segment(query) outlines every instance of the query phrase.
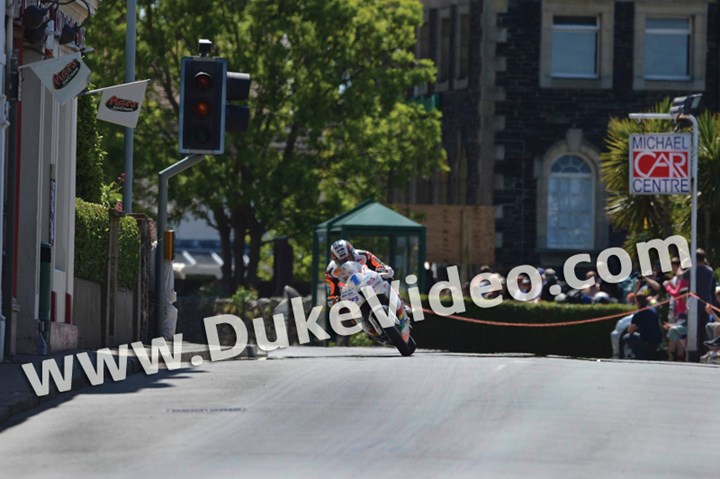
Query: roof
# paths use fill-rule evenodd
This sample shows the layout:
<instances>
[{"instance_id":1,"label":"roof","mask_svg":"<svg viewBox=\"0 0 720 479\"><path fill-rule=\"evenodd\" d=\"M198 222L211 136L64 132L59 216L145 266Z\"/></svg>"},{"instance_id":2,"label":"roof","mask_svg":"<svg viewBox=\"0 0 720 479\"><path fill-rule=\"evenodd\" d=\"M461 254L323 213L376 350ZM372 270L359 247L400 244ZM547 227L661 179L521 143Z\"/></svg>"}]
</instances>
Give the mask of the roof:
<instances>
[{"instance_id":1,"label":"roof","mask_svg":"<svg viewBox=\"0 0 720 479\"><path fill-rule=\"evenodd\" d=\"M321 233L329 229L332 232L363 232L370 235L380 232L389 232L404 233L421 232L425 230L424 226L415 222L391 209L379 203L368 200L351 210L316 226L316 232Z\"/></svg>"}]
</instances>

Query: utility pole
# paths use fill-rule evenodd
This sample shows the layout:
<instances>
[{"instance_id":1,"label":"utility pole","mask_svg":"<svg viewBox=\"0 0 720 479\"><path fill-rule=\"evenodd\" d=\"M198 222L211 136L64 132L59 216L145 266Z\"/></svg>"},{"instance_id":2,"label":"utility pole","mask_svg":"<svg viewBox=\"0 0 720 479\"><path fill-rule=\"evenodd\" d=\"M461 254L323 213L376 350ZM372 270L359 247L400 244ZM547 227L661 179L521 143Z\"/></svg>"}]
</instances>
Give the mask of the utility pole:
<instances>
[{"instance_id":1,"label":"utility pole","mask_svg":"<svg viewBox=\"0 0 720 479\"><path fill-rule=\"evenodd\" d=\"M136 36L136 0L127 0L126 40L125 49L125 83L132 83L135 79ZM124 164L125 180L123 186L123 211L126 213L132 213L133 182L134 180L134 158L133 154L134 142L134 128L124 127Z\"/></svg>"}]
</instances>

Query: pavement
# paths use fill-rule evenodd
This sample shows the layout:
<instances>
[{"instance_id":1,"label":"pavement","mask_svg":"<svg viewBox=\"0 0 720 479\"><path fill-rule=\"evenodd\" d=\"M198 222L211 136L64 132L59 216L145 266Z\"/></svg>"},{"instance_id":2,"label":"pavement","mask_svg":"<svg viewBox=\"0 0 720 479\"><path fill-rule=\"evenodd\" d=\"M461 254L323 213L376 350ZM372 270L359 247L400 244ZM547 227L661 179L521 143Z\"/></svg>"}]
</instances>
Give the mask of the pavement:
<instances>
[{"instance_id":1,"label":"pavement","mask_svg":"<svg viewBox=\"0 0 720 479\"><path fill-rule=\"evenodd\" d=\"M59 392L53 383L47 395L38 396L35 392L22 367L25 364L32 364L40 377L41 363L49 359L54 361L63 372L64 358L82 353L87 353L93 365L97 365L97 351L89 350L70 350L48 355L17 355L0 363L0 430L4 421L15 415L36 407L42 402L48 401L63 395L73 395L78 389L92 385L81 367L76 367L79 362L75 358L72 370L71 390L64 392ZM182 341L181 363L190 363L201 358L205 361L210 361L210 353L207 345ZM130 349L127 354L127 377L144 371L139 359L134 355L134 351ZM231 359L255 359L268 356L265 352L258 350L255 345L248 345L242 354ZM119 350L110 348L117 364ZM173 342L168 342L169 349L173 352ZM150 348L146 345L145 349L150 355ZM107 373L105 377L110 378Z\"/></svg>"}]
</instances>

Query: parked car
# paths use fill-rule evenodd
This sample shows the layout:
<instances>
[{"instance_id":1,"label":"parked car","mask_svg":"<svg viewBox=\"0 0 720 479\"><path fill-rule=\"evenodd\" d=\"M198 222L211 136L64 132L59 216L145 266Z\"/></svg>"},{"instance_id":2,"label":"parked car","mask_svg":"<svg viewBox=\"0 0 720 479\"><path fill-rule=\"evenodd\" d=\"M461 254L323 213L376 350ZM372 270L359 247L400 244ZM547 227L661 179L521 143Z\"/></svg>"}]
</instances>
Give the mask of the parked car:
<instances>
[{"instance_id":1,"label":"parked car","mask_svg":"<svg viewBox=\"0 0 720 479\"><path fill-rule=\"evenodd\" d=\"M613 358L628 359L635 359L632 349L625 343L624 338L628 332L628 328L631 323L633 314L630 314L617 321L615 329L610 333L610 337L613 354Z\"/></svg>"}]
</instances>

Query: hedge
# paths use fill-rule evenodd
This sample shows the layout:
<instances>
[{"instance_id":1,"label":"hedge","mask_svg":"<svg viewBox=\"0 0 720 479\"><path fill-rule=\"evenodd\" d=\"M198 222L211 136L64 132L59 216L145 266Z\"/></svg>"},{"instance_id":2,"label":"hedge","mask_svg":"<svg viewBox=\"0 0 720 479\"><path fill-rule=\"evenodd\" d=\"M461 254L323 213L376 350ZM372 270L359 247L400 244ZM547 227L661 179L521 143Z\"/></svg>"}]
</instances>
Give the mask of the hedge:
<instances>
[{"instance_id":1,"label":"hedge","mask_svg":"<svg viewBox=\"0 0 720 479\"><path fill-rule=\"evenodd\" d=\"M77 152L76 181L76 196L86 201L96 203L100 201L104 175L103 168L104 159L106 155L101 145L101 137L99 136L96 117L97 113L97 107L91 95L78 96Z\"/></svg>"},{"instance_id":2,"label":"hedge","mask_svg":"<svg viewBox=\"0 0 720 479\"><path fill-rule=\"evenodd\" d=\"M109 225L109 214L108 209L100 205L86 202L78 198L76 202L75 245L75 277L99 283L105 282L108 257ZM137 279L139 271L140 235L135 219L124 215L120 218L119 239L118 285L125 288L134 289L137 285Z\"/></svg>"},{"instance_id":3,"label":"hedge","mask_svg":"<svg viewBox=\"0 0 720 479\"><path fill-rule=\"evenodd\" d=\"M119 227L119 256L118 283L120 287L126 288L132 290L137 286L140 264L140 234L137 222L132 216L124 216L120 218Z\"/></svg>"},{"instance_id":4,"label":"hedge","mask_svg":"<svg viewBox=\"0 0 720 479\"><path fill-rule=\"evenodd\" d=\"M413 335L420 348L438 349L456 352L489 353L530 353L538 355L556 355L578 357L608 358L612 356L610 334L620 317L581 325L546 327L493 326L466 322L425 312L425 320L414 324ZM495 307L483 309L478 307L470 300L465 300L466 311L457 316L500 322L544 324L575 321L619 314L628 314L634 309L628 305L614 304L581 305L577 304L562 304L546 302L532 303L507 300Z\"/></svg>"}]
</instances>

